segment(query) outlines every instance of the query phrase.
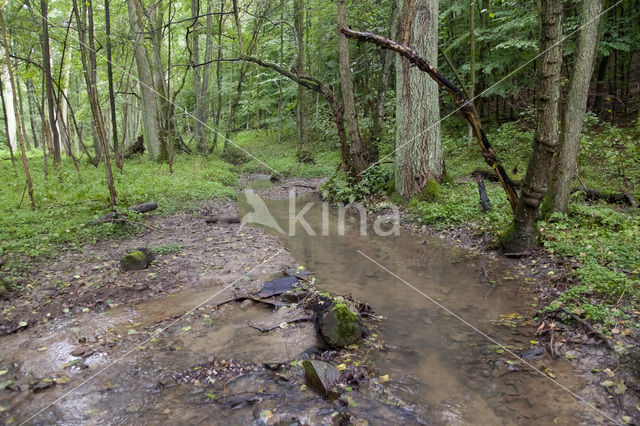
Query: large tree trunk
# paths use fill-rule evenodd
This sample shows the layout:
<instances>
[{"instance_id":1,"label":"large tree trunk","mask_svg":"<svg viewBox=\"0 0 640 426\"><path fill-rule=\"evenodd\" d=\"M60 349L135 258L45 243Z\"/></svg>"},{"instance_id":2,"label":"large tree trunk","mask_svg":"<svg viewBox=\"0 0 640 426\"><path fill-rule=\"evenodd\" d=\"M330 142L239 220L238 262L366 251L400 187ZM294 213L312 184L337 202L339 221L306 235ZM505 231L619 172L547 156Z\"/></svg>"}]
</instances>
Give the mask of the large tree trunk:
<instances>
[{"instance_id":1,"label":"large tree trunk","mask_svg":"<svg viewBox=\"0 0 640 426\"><path fill-rule=\"evenodd\" d=\"M574 66L566 105L564 111L563 140L558 153L554 178L548 197L554 212L566 213L572 184L577 170L577 162L583 123L594 64L598 39L598 31L600 14L602 9L602 0L584 0L580 6L580 24L582 29L578 33L576 51L574 57Z\"/></svg>"},{"instance_id":2,"label":"large tree trunk","mask_svg":"<svg viewBox=\"0 0 640 426\"><path fill-rule=\"evenodd\" d=\"M22 160L25 176L27 183L28 193L30 198L31 208L35 209L33 189L25 148L18 110L14 108L13 112L16 124L16 133L21 152ZM0 26L2 34L6 64L5 65L9 74L9 81L11 88L13 104L17 105L17 97L13 72L11 66L10 54L8 49L9 44L7 38L4 18L0 7Z\"/></svg>"},{"instance_id":3,"label":"large tree trunk","mask_svg":"<svg viewBox=\"0 0 640 426\"><path fill-rule=\"evenodd\" d=\"M396 63L396 147L395 172L396 191L406 199L422 191L430 178L440 182L444 171L444 166L440 126L439 92L437 83L427 75L414 69L409 60L399 56ZM410 44L418 53L437 68L438 48L438 0L409 0L403 2L401 18L402 19L401 42Z\"/></svg>"},{"instance_id":4,"label":"large tree trunk","mask_svg":"<svg viewBox=\"0 0 640 426\"><path fill-rule=\"evenodd\" d=\"M344 34L339 33L338 47L339 67L345 122L347 130L350 154L350 164L346 165L350 170L353 176L358 176L368 168L370 163L370 153L366 152L366 147L362 139L360 134L353 92L353 84L351 78L350 59L348 41ZM346 27L346 6L344 0L338 0L337 13L338 28Z\"/></svg>"},{"instance_id":5,"label":"large tree trunk","mask_svg":"<svg viewBox=\"0 0 640 426\"><path fill-rule=\"evenodd\" d=\"M94 45L94 24L92 3L88 2L83 4L81 16L77 4L77 0L73 0L74 10L76 17L78 35L86 85L91 109L93 117L98 140L103 156L107 181L110 197L111 208L115 210L116 204L116 194L110 160L108 140L102 116L97 88L96 67L96 51ZM87 11L88 13L88 29L86 25Z\"/></svg>"},{"instance_id":6,"label":"large tree trunk","mask_svg":"<svg viewBox=\"0 0 640 426\"><path fill-rule=\"evenodd\" d=\"M48 0L41 0L42 28L41 40L43 60L43 71L45 78L45 90L48 106L49 119L51 122L50 129L53 136L53 154L54 164L57 168L61 161L60 142L59 132L55 123L56 118L55 113L56 105L55 107L54 91L52 79L48 24Z\"/></svg>"},{"instance_id":7,"label":"large tree trunk","mask_svg":"<svg viewBox=\"0 0 640 426\"><path fill-rule=\"evenodd\" d=\"M157 96L154 90L154 84L149 57L145 42L144 28L142 22L142 16L141 7L138 0L127 0L129 19L131 30L130 35L135 47L134 53L136 62L141 96L143 105L142 112L145 142L150 156L153 160L165 160L167 156L166 144L162 137L158 105L156 98Z\"/></svg>"},{"instance_id":8,"label":"large tree trunk","mask_svg":"<svg viewBox=\"0 0 640 426\"><path fill-rule=\"evenodd\" d=\"M561 39L562 35L562 2L555 0L540 0L541 38L540 43L541 61L536 84L538 118L533 143L533 149L524 180L522 191L511 228L506 232L503 241L505 249L512 252L520 252L536 247L538 240L538 228L537 223L540 213L540 204L547 190L553 157L558 145L559 138L558 119L562 57Z\"/></svg>"}]
</instances>

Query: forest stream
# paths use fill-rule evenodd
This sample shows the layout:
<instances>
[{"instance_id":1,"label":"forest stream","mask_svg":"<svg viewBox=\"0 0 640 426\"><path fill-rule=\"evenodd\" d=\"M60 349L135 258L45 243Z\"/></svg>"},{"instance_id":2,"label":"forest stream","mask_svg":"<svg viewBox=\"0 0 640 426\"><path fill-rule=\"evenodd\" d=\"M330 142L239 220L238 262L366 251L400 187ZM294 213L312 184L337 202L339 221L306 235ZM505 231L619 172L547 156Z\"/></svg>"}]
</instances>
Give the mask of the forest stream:
<instances>
[{"instance_id":1,"label":"forest stream","mask_svg":"<svg viewBox=\"0 0 640 426\"><path fill-rule=\"evenodd\" d=\"M329 235L312 236L298 226L293 237L270 229L298 263L314 273L319 289L367 302L382 319L376 338L383 344L369 352L369 368L385 379L382 388L396 399L377 400L364 390L354 389L351 414L372 424L394 422L440 424L572 424L599 420L597 414L550 379L579 394L582 382L567 360L554 360L538 348L532 332L537 299L511 261L455 248L435 238L402 229L400 236L361 235L358 221L347 221L345 236L337 235L335 212L329 211ZM300 322L265 334L246 324L276 325L304 313L289 309L270 310L250 300L214 306L221 301L237 296L237 288L198 286L132 304L121 304L100 314L86 313L47 325L0 337L2 369L8 370L0 380L13 377L17 389L0 391L0 422L4 424L104 424L210 423L223 424L279 423L326 423L336 407L296 380L293 373L276 374L264 365L294 362L320 345L312 322ZM323 207L313 193L296 198L298 210L308 202L315 202L304 217L320 235ZM265 199L265 204L282 229L288 230L290 199ZM460 320L461 317L512 351L525 356L538 373ZM271 269L261 268L258 282L292 259L285 259ZM258 192L271 184L264 180L251 184ZM363 255L379 263L407 282L398 279ZM240 193L240 212L247 208ZM449 314L429 297L457 315ZM163 330L150 339L145 338L159 329Z\"/></svg>"}]
</instances>

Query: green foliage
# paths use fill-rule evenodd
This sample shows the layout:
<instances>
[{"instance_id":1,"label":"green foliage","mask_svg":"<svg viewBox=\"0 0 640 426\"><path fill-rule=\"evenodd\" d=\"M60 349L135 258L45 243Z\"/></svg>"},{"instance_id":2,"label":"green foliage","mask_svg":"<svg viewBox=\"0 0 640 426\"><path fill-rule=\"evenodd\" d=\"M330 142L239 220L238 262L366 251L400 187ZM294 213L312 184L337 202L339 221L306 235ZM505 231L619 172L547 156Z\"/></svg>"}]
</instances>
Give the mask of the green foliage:
<instances>
[{"instance_id":1,"label":"green foliage","mask_svg":"<svg viewBox=\"0 0 640 426\"><path fill-rule=\"evenodd\" d=\"M344 171L338 171L332 175L328 181L323 186L323 198L329 200L337 202L349 203L362 200L366 197L371 195L388 192L393 189L393 172L392 168L385 164L377 164L366 170L359 181L349 176Z\"/></svg>"},{"instance_id":2,"label":"green foliage","mask_svg":"<svg viewBox=\"0 0 640 426\"><path fill-rule=\"evenodd\" d=\"M159 246L152 248L152 250L154 253L162 255L167 254L171 254L180 252L183 248L181 244L178 244L170 243L165 245Z\"/></svg>"},{"instance_id":3,"label":"green foliage","mask_svg":"<svg viewBox=\"0 0 640 426\"><path fill-rule=\"evenodd\" d=\"M251 154L248 161L240 166L240 172L256 172L272 174L279 173L283 175L309 178L326 176L332 173L339 158L339 153L335 150L320 146L313 146L315 164L299 162L297 158L298 143L283 140L281 144L277 144L277 131L255 130L242 132L236 135L234 142Z\"/></svg>"},{"instance_id":4,"label":"green foliage","mask_svg":"<svg viewBox=\"0 0 640 426\"><path fill-rule=\"evenodd\" d=\"M111 223L90 226L86 224L109 211L109 199L103 165L95 168L84 161L81 162L81 179L76 173L71 162L65 159L61 166L61 183L56 177L53 166L49 164L49 179L45 181L41 165L42 157L29 157L34 185L34 192L37 208L33 212L29 207L28 196L21 202L25 185L24 175L18 166L14 169L8 161L0 162L0 178L5 185L0 195L0 227L3 237L0 243L0 251L31 256L48 255L55 253L62 245L69 246L79 245L109 236L125 235L137 229L136 225ZM229 186L236 184L236 176L230 165L215 157L206 158L198 156L177 156L174 165L174 175L170 174L167 166L139 158L127 161L124 168L124 173L114 172L119 210L125 211L128 206L148 201L156 201L159 206L158 214L167 214L180 210L195 208L197 201L213 197L234 197L234 192Z\"/></svg>"}]
</instances>

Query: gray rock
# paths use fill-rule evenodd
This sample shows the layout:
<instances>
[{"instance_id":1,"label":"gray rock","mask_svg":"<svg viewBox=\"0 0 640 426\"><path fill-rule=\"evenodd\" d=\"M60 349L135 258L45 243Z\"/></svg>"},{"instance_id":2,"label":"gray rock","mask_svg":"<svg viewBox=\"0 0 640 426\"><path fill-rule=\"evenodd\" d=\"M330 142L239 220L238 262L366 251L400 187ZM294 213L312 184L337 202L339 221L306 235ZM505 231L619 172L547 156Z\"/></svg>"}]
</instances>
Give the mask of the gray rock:
<instances>
[{"instance_id":1,"label":"gray rock","mask_svg":"<svg viewBox=\"0 0 640 426\"><path fill-rule=\"evenodd\" d=\"M332 390L333 386L338 383L340 376L339 370L329 363L317 360L306 360L302 362L305 372L305 378L308 385L317 392L325 396L335 396Z\"/></svg>"}]
</instances>

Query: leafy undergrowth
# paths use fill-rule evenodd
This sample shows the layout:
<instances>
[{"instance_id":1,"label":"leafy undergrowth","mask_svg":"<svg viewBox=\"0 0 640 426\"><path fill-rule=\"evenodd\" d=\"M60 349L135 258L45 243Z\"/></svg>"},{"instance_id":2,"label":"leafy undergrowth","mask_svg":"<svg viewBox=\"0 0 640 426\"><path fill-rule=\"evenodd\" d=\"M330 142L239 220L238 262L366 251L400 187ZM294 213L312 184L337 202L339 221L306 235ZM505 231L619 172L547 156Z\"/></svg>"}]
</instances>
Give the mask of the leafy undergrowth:
<instances>
[{"instance_id":1,"label":"leafy undergrowth","mask_svg":"<svg viewBox=\"0 0 640 426\"><path fill-rule=\"evenodd\" d=\"M240 170L246 172L257 172L271 174L279 173L285 176L292 176L305 178L322 177L327 176L334 172L340 156L338 151L327 146L318 143L310 148L314 153L315 164L300 162L297 158L297 142L283 138L281 143L277 143L277 132L264 130L252 130L239 133L234 136L234 142L245 151L229 144L232 157L231 162L240 165Z\"/></svg>"},{"instance_id":2,"label":"leafy undergrowth","mask_svg":"<svg viewBox=\"0 0 640 426\"><path fill-rule=\"evenodd\" d=\"M0 179L4 186L0 194L0 254L11 253L17 256L9 256L9 266L16 267L22 254L31 257L55 254L62 246L80 245L102 238L129 234L138 228L132 225L107 223L96 226L86 226L87 223L109 211L109 198L103 165L96 168L82 160L80 166L81 174L79 178L70 160L64 159L60 169L61 183L58 179L50 161L48 181L44 179L42 156L29 157L34 188L36 211L30 209L28 195L21 201L25 187L25 180L19 160L14 169L9 161L0 162ZM179 155L174 161L174 174L170 175L167 164L154 163L143 157L126 160L123 175L114 168L114 177L118 200L118 209L124 211L129 206L148 201L156 201L159 206L158 214L167 214L196 207L197 201L214 197L233 197L235 192L229 187L236 183L236 176L233 167L219 158Z\"/></svg>"}]
</instances>

